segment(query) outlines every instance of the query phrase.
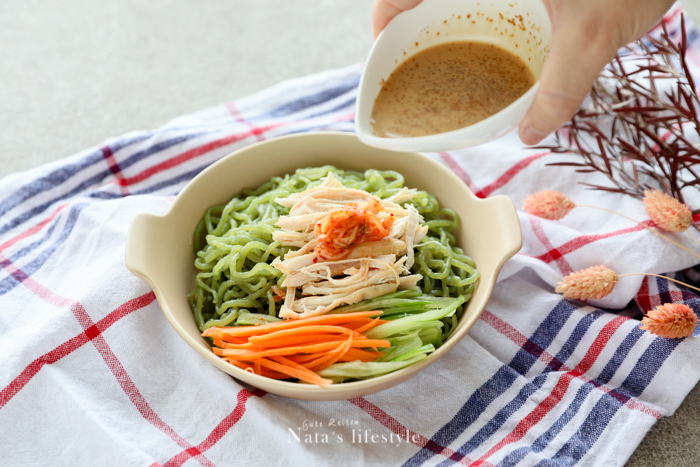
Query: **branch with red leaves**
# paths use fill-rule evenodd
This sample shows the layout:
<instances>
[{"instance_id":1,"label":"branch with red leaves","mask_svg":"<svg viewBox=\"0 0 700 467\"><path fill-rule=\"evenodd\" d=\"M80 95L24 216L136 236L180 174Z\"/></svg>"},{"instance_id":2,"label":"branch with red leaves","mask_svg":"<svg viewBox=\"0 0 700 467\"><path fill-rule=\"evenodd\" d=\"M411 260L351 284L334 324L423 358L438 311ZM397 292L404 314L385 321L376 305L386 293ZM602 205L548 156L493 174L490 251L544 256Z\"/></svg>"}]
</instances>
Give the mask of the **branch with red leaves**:
<instances>
[{"instance_id":1,"label":"branch with red leaves","mask_svg":"<svg viewBox=\"0 0 700 467\"><path fill-rule=\"evenodd\" d=\"M581 156L581 161L569 160L548 164L558 166L574 166L577 172L598 172L606 175L611 185L586 184L589 188L628 194L642 199L645 190L661 189L683 203L685 190L698 189L700 182L700 132L698 109L700 104L691 72L686 61L687 39L684 19L681 18L681 42L674 43L663 23L661 33L656 36L649 34L619 52L596 81L589 96L572 120L555 133L555 143L550 146L540 146L556 153L572 153Z\"/></svg>"}]
</instances>

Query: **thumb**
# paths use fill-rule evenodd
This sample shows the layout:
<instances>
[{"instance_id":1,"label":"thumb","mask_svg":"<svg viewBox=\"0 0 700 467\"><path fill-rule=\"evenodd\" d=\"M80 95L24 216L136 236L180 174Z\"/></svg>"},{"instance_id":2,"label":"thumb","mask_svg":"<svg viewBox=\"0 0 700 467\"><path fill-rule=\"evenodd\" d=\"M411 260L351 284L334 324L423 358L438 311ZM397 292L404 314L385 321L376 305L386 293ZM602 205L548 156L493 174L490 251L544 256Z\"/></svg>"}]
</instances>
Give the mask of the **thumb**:
<instances>
[{"instance_id":1,"label":"thumb","mask_svg":"<svg viewBox=\"0 0 700 467\"><path fill-rule=\"evenodd\" d=\"M543 68L538 90L531 106L519 126L519 135L522 142L528 145L537 144L548 135L555 131L572 118L591 89L600 72L617 52L616 41L593 41L597 44L582 39L587 36L565 28L559 28L560 34L553 30L552 45Z\"/></svg>"}]
</instances>

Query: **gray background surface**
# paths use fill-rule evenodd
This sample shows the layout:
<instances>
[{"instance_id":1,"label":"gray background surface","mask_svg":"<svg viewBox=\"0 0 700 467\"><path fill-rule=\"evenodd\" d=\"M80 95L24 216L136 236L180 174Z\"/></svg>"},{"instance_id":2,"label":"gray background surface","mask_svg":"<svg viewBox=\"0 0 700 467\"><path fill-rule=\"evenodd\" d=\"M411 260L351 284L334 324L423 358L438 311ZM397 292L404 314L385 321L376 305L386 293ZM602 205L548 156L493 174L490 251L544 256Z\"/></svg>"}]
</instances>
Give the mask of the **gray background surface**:
<instances>
[{"instance_id":1,"label":"gray background surface","mask_svg":"<svg viewBox=\"0 0 700 467\"><path fill-rule=\"evenodd\" d=\"M364 61L371 46L370 17L372 0L150 0L146 1L128 0L0 0L0 177L68 156L131 130L154 129L170 119L247 95L280 81ZM700 388L695 389L675 414L657 423L631 458L627 466L691 466L700 464Z\"/></svg>"}]
</instances>

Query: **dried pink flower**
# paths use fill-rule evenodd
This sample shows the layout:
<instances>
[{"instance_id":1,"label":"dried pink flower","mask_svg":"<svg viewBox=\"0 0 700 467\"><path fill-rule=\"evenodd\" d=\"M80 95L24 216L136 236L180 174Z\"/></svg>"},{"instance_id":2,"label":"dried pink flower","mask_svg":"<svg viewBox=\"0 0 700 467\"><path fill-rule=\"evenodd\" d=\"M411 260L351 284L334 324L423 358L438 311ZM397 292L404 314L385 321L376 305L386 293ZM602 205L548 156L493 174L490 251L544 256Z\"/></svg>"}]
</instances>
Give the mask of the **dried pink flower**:
<instances>
[{"instance_id":1,"label":"dried pink flower","mask_svg":"<svg viewBox=\"0 0 700 467\"><path fill-rule=\"evenodd\" d=\"M554 190L546 190L530 195L524 200L523 207L524 211L535 216L551 220L559 220L566 216L570 211L576 207L575 203L562 193Z\"/></svg>"},{"instance_id":2,"label":"dried pink flower","mask_svg":"<svg viewBox=\"0 0 700 467\"><path fill-rule=\"evenodd\" d=\"M674 304L670 303L662 305L656 307L647 313L647 316L642 319L640 329L648 331L658 336L671 339L688 337L692 334L697 324L698 318L694 311L688 306L684 304Z\"/></svg>"},{"instance_id":3,"label":"dried pink flower","mask_svg":"<svg viewBox=\"0 0 700 467\"><path fill-rule=\"evenodd\" d=\"M658 190L645 190L643 201L646 207L646 210L651 219L657 227L663 230L675 232L682 232L688 229L692 224L692 213L688 206L682 203L675 198Z\"/></svg>"},{"instance_id":4,"label":"dried pink flower","mask_svg":"<svg viewBox=\"0 0 700 467\"><path fill-rule=\"evenodd\" d=\"M611 293L617 282L619 276L611 269L603 265L594 266L574 272L564 277L562 281L557 284L556 293L562 293L565 298L585 300L590 299L599 299L604 297Z\"/></svg>"}]
</instances>

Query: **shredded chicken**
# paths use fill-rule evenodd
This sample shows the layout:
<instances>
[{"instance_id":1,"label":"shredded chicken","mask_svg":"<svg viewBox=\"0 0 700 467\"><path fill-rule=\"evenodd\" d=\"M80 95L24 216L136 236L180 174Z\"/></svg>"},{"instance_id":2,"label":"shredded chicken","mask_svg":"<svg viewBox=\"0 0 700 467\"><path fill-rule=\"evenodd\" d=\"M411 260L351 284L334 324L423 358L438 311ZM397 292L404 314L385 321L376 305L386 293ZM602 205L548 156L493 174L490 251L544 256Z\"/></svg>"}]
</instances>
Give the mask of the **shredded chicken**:
<instances>
[{"instance_id":1,"label":"shredded chicken","mask_svg":"<svg viewBox=\"0 0 700 467\"><path fill-rule=\"evenodd\" d=\"M383 200L362 190L346 188L330 171L322 184L314 188L275 201L290 209L289 215L281 217L276 225L282 229L273 233L273 239L285 245L300 248L291 251L282 259L278 258L271 264L287 276L282 284L287 289L279 317L290 319L321 315L341 305L354 303L401 289L416 288L421 276L409 272L414 260L414 247L427 233L427 226L421 226L421 216L411 204L404 208L399 203L409 200L416 194L416 190L404 189L390 198Z\"/></svg>"}]
</instances>

